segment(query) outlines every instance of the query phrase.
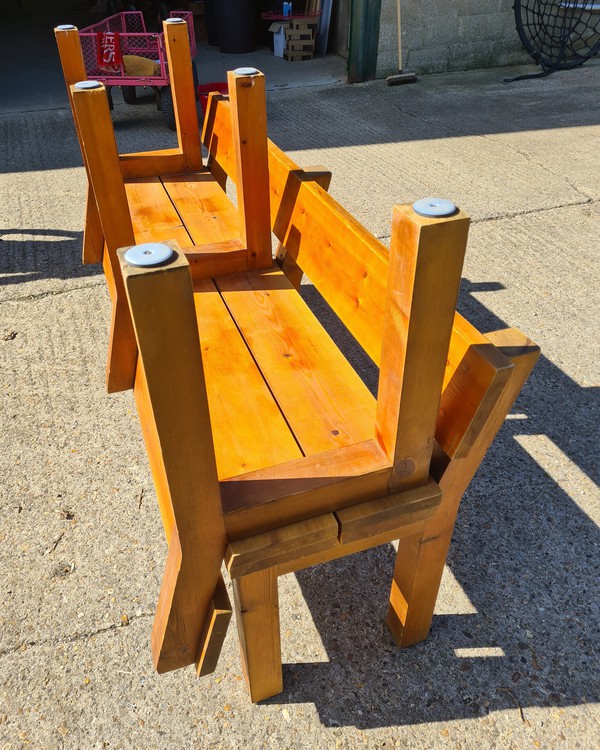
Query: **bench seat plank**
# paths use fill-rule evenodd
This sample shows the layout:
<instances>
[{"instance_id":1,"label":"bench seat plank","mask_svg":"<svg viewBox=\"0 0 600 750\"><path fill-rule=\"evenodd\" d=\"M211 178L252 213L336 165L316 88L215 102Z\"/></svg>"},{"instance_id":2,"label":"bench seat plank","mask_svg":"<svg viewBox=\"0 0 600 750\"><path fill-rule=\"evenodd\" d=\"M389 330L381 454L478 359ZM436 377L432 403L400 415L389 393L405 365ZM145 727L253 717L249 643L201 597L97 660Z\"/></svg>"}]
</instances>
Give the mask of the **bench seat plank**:
<instances>
[{"instance_id":1,"label":"bench seat plank","mask_svg":"<svg viewBox=\"0 0 600 750\"><path fill-rule=\"evenodd\" d=\"M194 297L202 354L217 466L218 476L223 479L301 457L302 453L238 330L212 281L205 280L197 282Z\"/></svg>"},{"instance_id":2,"label":"bench seat plank","mask_svg":"<svg viewBox=\"0 0 600 750\"><path fill-rule=\"evenodd\" d=\"M376 402L362 381L279 268L221 277L214 281L305 455L312 454L368 440L373 437Z\"/></svg>"},{"instance_id":3,"label":"bench seat plank","mask_svg":"<svg viewBox=\"0 0 600 750\"><path fill-rule=\"evenodd\" d=\"M147 177L133 180L125 183L125 187L136 243L141 244L151 242L158 242L175 239L182 248L192 244L191 238L158 177Z\"/></svg>"},{"instance_id":4,"label":"bench seat plank","mask_svg":"<svg viewBox=\"0 0 600 750\"><path fill-rule=\"evenodd\" d=\"M239 238L238 213L209 172L191 174L162 177L143 177L129 180L125 186L136 242L140 244L175 239L184 250L190 263L192 276L195 282L199 279L247 270L246 252Z\"/></svg>"},{"instance_id":5,"label":"bench seat plank","mask_svg":"<svg viewBox=\"0 0 600 750\"><path fill-rule=\"evenodd\" d=\"M192 239L192 244L199 245L221 243L240 239L239 213L210 172L200 172L166 176L160 177L165 190L175 206Z\"/></svg>"}]
</instances>

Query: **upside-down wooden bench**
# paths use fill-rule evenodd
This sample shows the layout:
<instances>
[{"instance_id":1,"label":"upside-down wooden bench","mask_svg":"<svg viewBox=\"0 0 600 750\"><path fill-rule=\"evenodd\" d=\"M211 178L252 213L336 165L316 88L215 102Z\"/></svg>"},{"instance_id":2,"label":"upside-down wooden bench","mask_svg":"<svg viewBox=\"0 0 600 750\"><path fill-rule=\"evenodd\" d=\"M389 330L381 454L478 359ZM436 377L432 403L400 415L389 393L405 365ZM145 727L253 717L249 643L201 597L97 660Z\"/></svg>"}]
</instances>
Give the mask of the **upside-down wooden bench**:
<instances>
[{"instance_id":1,"label":"upside-down wooden bench","mask_svg":"<svg viewBox=\"0 0 600 750\"><path fill-rule=\"evenodd\" d=\"M264 76L248 68L228 73L229 98L211 95L201 138L209 153L208 168L202 164L186 30L174 22L164 26L178 128L178 148L159 152L118 155L105 89L85 80L76 28L55 31L89 183L83 262L103 262L113 305L107 384L110 392L133 387L169 549L152 635L153 660L159 672L195 664L200 675L214 670L231 612L220 565L225 560L233 585L243 666L254 702L282 691L277 576L400 538L387 622L400 647L416 643L427 636L459 502L540 353L536 345L514 328L483 335L455 312L469 220L461 210L439 219L419 214L410 206L394 207L390 252L326 193L330 174L321 169L303 171L267 139ZM297 292L304 271L380 370L378 396L375 400ZM134 265L130 247L152 242L164 243L168 257L161 265L141 265L161 247L133 247ZM227 177L237 184L237 208L223 191ZM280 241L276 265L272 261L271 230Z\"/></svg>"}]
</instances>

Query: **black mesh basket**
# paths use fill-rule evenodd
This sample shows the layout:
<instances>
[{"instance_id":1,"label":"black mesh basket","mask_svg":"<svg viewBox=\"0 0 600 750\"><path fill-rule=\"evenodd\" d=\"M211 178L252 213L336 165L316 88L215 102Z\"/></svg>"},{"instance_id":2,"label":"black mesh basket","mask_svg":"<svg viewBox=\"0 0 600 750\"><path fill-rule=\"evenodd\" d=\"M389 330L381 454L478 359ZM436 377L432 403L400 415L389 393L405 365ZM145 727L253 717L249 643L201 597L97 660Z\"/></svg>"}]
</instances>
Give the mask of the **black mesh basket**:
<instances>
[{"instance_id":1,"label":"black mesh basket","mask_svg":"<svg viewBox=\"0 0 600 750\"><path fill-rule=\"evenodd\" d=\"M597 54L600 48L600 3L589 0L515 0L514 10L517 30L524 46L535 62L541 66L546 74L558 70L572 68L582 64L591 57Z\"/></svg>"}]
</instances>

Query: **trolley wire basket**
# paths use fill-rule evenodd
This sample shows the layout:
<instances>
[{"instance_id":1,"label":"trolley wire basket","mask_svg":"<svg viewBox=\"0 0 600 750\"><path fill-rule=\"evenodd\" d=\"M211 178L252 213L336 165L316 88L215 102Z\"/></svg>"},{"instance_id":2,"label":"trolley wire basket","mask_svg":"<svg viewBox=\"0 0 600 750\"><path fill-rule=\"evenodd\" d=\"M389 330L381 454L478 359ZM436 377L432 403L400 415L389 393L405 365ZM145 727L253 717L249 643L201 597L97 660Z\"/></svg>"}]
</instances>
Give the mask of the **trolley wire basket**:
<instances>
[{"instance_id":1,"label":"trolley wire basket","mask_svg":"<svg viewBox=\"0 0 600 750\"><path fill-rule=\"evenodd\" d=\"M100 81L107 86L119 85L138 86L165 86L169 84L168 68L163 33L147 32L143 15L141 11L127 11L116 14L83 29L79 32L87 77ZM196 45L193 21L193 13L189 11L172 11L170 17L182 18L188 25L192 58L196 53ZM113 35L118 46L118 53L114 60L102 58L102 39L106 34ZM149 73L140 75L133 67L128 66L127 61L129 57L142 58L152 61L153 65L148 66Z\"/></svg>"},{"instance_id":2,"label":"trolley wire basket","mask_svg":"<svg viewBox=\"0 0 600 750\"><path fill-rule=\"evenodd\" d=\"M125 11L110 16L99 22L80 30L79 34L87 77L102 82L107 88L111 110L112 106L111 86L121 86L124 101L129 104L136 103L136 86L154 88L157 106L162 113L166 125L173 131L176 127L174 110L169 78L168 65L163 33L147 32L142 11ZM193 16L192 11L171 11L170 18L182 18L187 24L191 55L195 57L196 49ZM198 84L198 75L193 59L191 63L195 88Z\"/></svg>"}]
</instances>

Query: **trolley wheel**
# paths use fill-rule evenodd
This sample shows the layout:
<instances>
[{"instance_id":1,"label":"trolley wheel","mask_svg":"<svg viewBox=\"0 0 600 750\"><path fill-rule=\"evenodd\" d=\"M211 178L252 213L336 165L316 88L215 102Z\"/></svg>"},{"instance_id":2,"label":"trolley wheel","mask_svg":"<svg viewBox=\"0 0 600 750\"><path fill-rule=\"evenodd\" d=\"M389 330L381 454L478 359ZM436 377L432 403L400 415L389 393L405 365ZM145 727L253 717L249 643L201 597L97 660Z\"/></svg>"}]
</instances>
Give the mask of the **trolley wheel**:
<instances>
[{"instance_id":1,"label":"trolley wheel","mask_svg":"<svg viewBox=\"0 0 600 750\"><path fill-rule=\"evenodd\" d=\"M173 101L171 87L169 86L164 86L160 92L160 108L164 121L168 128L174 131L176 130L176 122Z\"/></svg>"},{"instance_id":2,"label":"trolley wheel","mask_svg":"<svg viewBox=\"0 0 600 750\"><path fill-rule=\"evenodd\" d=\"M135 86L121 86L122 95L124 100L126 104L132 105L136 103L137 99L136 88Z\"/></svg>"}]
</instances>

